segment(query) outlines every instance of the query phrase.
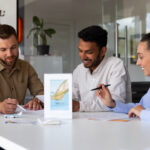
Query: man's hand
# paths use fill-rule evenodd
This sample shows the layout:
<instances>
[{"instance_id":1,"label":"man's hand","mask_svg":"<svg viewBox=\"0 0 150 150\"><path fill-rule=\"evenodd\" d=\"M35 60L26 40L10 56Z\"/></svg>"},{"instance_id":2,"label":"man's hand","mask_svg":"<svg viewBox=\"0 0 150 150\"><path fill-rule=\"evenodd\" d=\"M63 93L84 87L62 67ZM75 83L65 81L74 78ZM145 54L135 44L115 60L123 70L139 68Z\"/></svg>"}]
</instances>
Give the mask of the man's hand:
<instances>
[{"instance_id":1,"label":"man's hand","mask_svg":"<svg viewBox=\"0 0 150 150\"><path fill-rule=\"evenodd\" d=\"M72 103L73 112L75 112L79 111L80 107L80 103L77 101L73 100Z\"/></svg>"},{"instance_id":2,"label":"man's hand","mask_svg":"<svg viewBox=\"0 0 150 150\"><path fill-rule=\"evenodd\" d=\"M42 110L44 106L43 102L42 102L37 98L35 96L35 98L31 100L25 105L23 107L30 110Z\"/></svg>"},{"instance_id":3,"label":"man's hand","mask_svg":"<svg viewBox=\"0 0 150 150\"><path fill-rule=\"evenodd\" d=\"M142 105L137 105L132 108L130 110L128 114L129 117L140 117L140 112L145 109L144 108Z\"/></svg>"},{"instance_id":4,"label":"man's hand","mask_svg":"<svg viewBox=\"0 0 150 150\"><path fill-rule=\"evenodd\" d=\"M6 99L2 102L0 102L0 112L4 114L13 114L16 110L18 102L16 99L12 99L8 98L9 99Z\"/></svg>"},{"instance_id":5,"label":"man's hand","mask_svg":"<svg viewBox=\"0 0 150 150\"><path fill-rule=\"evenodd\" d=\"M100 96L100 98L104 104L105 106L113 108L117 105L116 104L112 99L111 95L108 89L108 88L105 87L104 84L99 84L98 88L99 87L103 87L95 92L97 93L96 94L99 98Z\"/></svg>"}]
</instances>

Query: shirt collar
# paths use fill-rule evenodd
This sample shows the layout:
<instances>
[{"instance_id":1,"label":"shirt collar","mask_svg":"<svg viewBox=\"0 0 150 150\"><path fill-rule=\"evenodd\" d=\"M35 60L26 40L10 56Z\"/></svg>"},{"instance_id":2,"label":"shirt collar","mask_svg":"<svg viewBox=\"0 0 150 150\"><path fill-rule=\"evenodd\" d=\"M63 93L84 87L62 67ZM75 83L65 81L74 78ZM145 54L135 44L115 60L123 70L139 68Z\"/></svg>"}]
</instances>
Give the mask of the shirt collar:
<instances>
[{"instance_id":1,"label":"shirt collar","mask_svg":"<svg viewBox=\"0 0 150 150\"><path fill-rule=\"evenodd\" d=\"M98 71L99 69L100 68L104 65L107 58L105 55L103 59L93 72L93 73Z\"/></svg>"},{"instance_id":2,"label":"shirt collar","mask_svg":"<svg viewBox=\"0 0 150 150\"><path fill-rule=\"evenodd\" d=\"M14 67L15 69L20 70L21 68L21 66L19 62L20 60L18 58Z\"/></svg>"}]
</instances>

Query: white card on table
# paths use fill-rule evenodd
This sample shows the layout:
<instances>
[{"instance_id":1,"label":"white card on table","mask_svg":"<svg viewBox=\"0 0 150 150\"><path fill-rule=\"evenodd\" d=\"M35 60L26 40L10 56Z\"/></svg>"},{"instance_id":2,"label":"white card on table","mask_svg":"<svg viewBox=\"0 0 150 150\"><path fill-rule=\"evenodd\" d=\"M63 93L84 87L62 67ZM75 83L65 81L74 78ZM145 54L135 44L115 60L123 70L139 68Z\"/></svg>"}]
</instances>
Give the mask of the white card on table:
<instances>
[{"instance_id":1,"label":"white card on table","mask_svg":"<svg viewBox=\"0 0 150 150\"><path fill-rule=\"evenodd\" d=\"M71 119L72 117L72 74L44 74L44 118L48 118L65 119Z\"/></svg>"}]
</instances>

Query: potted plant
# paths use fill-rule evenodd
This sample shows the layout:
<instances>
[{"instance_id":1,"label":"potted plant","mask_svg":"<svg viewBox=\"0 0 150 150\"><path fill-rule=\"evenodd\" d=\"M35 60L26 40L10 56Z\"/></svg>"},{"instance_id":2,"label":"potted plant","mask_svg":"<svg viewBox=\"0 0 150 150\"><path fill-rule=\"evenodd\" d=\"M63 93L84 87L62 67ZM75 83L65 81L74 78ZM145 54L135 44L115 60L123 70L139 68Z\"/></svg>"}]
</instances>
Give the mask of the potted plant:
<instances>
[{"instance_id":1,"label":"potted plant","mask_svg":"<svg viewBox=\"0 0 150 150\"><path fill-rule=\"evenodd\" d=\"M53 36L51 35L56 33L55 29L49 28L45 29L44 24L44 20L41 18L36 17L38 16L33 16L32 21L33 21L34 27L30 29L28 36L27 34L27 39L31 34L33 31L33 44L36 49L37 47L37 51L38 55L40 55L49 54L49 50L50 46L48 45L47 44L47 37L51 38Z\"/></svg>"}]
</instances>

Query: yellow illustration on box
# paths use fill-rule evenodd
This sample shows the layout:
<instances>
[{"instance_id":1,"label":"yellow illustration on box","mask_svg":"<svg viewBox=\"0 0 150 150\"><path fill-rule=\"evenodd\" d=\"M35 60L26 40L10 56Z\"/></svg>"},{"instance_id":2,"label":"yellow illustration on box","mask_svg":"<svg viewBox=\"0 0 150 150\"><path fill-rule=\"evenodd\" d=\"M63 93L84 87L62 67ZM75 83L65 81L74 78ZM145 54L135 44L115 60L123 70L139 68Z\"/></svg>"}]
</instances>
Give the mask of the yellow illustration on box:
<instances>
[{"instance_id":1,"label":"yellow illustration on box","mask_svg":"<svg viewBox=\"0 0 150 150\"><path fill-rule=\"evenodd\" d=\"M62 100L62 99L68 91L69 89L67 80L64 80L60 85L54 94L53 96L52 94L52 99L56 100L60 100L58 101Z\"/></svg>"}]
</instances>

